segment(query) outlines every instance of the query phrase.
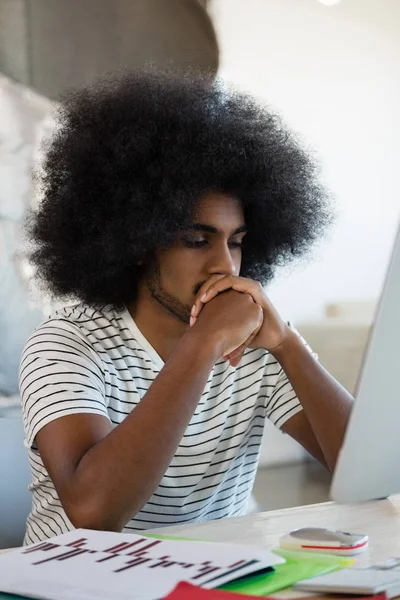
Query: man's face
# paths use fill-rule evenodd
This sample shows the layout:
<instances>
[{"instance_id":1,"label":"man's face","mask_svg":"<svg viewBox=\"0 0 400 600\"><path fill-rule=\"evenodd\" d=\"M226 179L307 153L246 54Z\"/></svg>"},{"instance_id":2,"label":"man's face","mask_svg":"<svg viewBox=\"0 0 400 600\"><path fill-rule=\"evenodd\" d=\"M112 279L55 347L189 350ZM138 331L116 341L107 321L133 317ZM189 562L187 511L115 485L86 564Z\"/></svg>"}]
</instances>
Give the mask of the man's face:
<instances>
[{"instance_id":1,"label":"man's face","mask_svg":"<svg viewBox=\"0 0 400 600\"><path fill-rule=\"evenodd\" d=\"M211 276L217 274L239 276L242 253L241 246L246 230L243 211L240 202L228 195L212 193L208 195L200 202L196 216L190 229L181 233L175 245L171 248L157 252L156 265L149 276L147 284L153 298L168 311L185 323L189 323L191 307L200 288Z\"/></svg>"}]
</instances>

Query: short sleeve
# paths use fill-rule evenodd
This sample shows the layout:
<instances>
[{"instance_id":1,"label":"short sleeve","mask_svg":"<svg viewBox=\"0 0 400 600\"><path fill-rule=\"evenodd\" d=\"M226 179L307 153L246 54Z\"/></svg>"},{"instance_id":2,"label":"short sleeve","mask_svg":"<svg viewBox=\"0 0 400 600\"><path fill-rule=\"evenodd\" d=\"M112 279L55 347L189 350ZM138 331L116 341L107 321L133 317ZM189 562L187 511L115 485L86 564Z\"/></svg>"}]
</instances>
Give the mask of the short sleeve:
<instances>
[{"instance_id":1,"label":"short sleeve","mask_svg":"<svg viewBox=\"0 0 400 600\"><path fill-rule=\"evenodd\" d=\"M99 414L109 418L106 406L104 376L100 358L75 325L61 319L47 321L32 333L24 348L20 365L20 389L23 419L27 446L32 448L36 436L40 429L55 419L72 414L87 413Z\"/></svg>"},{"instance_id":2,"label":"short sleeve","mask_svg":"<svg viewBox=\"0 0 400 600\"><path fill-rule=\"evenodd\" d=\"M270 421L281 430L285 422L304 409L303 408L283 368L281 367L274 387L269 397L266 408L266 414ZM308 350L317 361L319 356L312 351L310 347L291 323L287 323L291 328L300 338Z\"/></svg>"}]
</instances>

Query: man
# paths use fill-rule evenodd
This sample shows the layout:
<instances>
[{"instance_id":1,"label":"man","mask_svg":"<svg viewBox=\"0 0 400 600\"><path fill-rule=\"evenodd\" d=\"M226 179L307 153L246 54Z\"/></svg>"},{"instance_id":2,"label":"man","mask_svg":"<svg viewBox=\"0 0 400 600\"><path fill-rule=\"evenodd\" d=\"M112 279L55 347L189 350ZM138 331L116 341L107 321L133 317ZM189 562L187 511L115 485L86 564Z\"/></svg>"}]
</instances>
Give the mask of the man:
<instances>
[{"instance_id":1,"label":"man","mask_svg":"<svg viewBox=\"0 0 400 600\"><path fill-rule=\"evenodd\" d=\"M318 363L296 332L278 315L261 286L271 278L275 265L303 252L324 227L330 215L312 163L278 118L248 98L195 75L179 76L147 70L110 80L68 97L61 110L60 127L48 151L42 180L43 200L31 223L31 236L36 245L32 258L39 277L56 296L76 299L79 303L56 312L30 336L21 359L20 382L24 420L32 473L33 508L27 522L26 543L36 542L76 527L131 531L172 524L245 514L257 467L264 422L267 416L330 469L334 467L350 411L351 398Z\"/></svg>"}]
</instances>

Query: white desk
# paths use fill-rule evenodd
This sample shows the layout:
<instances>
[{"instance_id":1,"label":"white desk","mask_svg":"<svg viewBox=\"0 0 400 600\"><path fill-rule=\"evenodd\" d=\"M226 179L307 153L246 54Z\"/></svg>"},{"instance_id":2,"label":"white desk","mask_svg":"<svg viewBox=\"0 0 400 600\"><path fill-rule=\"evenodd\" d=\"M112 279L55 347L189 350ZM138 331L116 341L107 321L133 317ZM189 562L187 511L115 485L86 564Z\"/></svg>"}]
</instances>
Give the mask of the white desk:
<instances>
[{"instance_id":1,"label":"white desk","mask_svg":"<svg viewBox=\"0 0 400 600\"><path fill-rule=\"evenodd\" d=\"M352 505L338 505L331 502L266 512L244 517L154 529L150 533L164 534L213 541L263 545L267 547L277 546L280 536L294 529L307 526L326 527L367 534L370 538L370 548L356 559L359 564L376 563L392 557L400 557L400 494L388 499Z\"/></svg>"},{"instance_id":2,"label":"white desk","mask_svg":"<svg viewBox=\"0 0 400 600\"><path fill-rule=\"evenodd\" d=\"M385 500L370 502L354 505L337 505L331 502L298 507L261 513L249 516L188 525L181 525L151 530L147 532L213 541L258 544L268 547L277 546L281 535L299 527L310 526L328 527L369 534L370 538L370 548L356 559L358 564L378 563L392 557L400 557L400 494ZM298 600L306 597L310 598L312 594L293 591L289 588L273 595L283 600Z\"/></svg>"},{"instance_id":3,"label":"white desk","mask_svg":"<svg viewBox=\"0 0 400 600\"><path fill-rule=\"evenodd\" d=\"M383 500L351 505L338 505L332 502L297 507L260 513L249 516L191 524L186 524L149 530L148 533L153 533L214 541L262 545L268 547L277 546L280 536L294 529L307 526L326 527L368 534L370 538L370 548L356 559L360 564L379 562L392 557L400 557L400 494Z\"/></svg>"}]
</instances>

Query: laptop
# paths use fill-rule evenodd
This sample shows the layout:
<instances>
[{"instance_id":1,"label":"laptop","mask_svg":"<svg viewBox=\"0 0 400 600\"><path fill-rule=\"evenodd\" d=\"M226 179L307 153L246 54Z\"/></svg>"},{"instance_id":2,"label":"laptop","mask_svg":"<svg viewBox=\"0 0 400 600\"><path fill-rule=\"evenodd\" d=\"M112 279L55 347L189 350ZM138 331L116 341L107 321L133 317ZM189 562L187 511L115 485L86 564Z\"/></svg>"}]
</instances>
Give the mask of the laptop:
<instances>
[{"instance_id":1,"label":"laptop","mask_svg":"<svg viewBox=\"0 0 400 600\"><path fill-rule=\"evenodd\" d=\"M385 282L364 356L363 363L357 385L354 405L336 466L330 492L331 498L339 503L351 503L383 498L400 491L400 227L399 227Z\"/></svg>"}]
</instances>

